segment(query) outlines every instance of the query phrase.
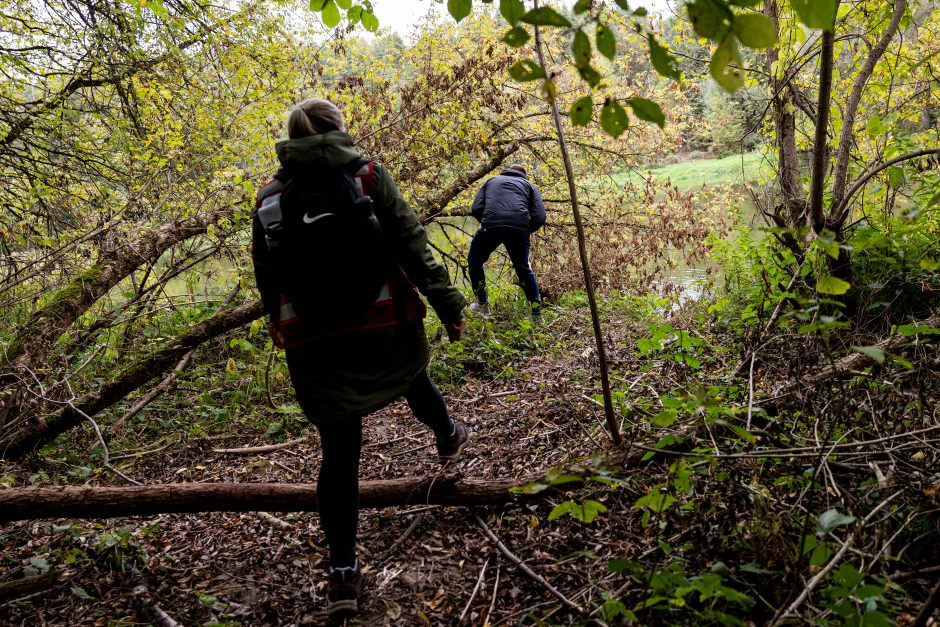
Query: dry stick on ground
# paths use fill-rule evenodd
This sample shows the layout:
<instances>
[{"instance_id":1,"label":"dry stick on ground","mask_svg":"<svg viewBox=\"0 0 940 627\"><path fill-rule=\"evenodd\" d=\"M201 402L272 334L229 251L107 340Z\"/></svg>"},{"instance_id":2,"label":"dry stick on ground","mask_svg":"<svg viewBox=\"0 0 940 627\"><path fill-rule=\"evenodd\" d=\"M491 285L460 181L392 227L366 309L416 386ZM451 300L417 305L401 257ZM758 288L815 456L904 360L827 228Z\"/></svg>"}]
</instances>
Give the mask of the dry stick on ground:
<instances>
[{"instance_id":1,"label":"dry stick on ground","mask_svg":"<svg viewBox=\"0 0 940 627\"><path fill-rule=\"evenodd\" d=\"M584 230L579 207L574 172L568 152L566 140L556 101L551 99L550 104L551 112L565 169L569 189L571 205L576 228L579 252L590 309L598 357L604 402L605 415L613 443L619 446L623 441L614 412L611 393L605 343L596 300L590 263L586 247ZM534 30L537 56L541 67L546 76L550 75L544 58L539 27L535 26ZM534 0L534 7L538 9L538 0Z\"/></svg>"},{"instance_id":2,"label":"dry stick on ground","mask_svg":"<svg viewBox=\"0 0 940 627\"><path fill-rule=\"evenodd\" d=\"M0 600L24 595L47 589L57 584L60 571L52 568L39 575L25 577L10 581L0 582Z\"/></svg>"},{"instance_id":3,"label":"dry stick on ground","mask_svg":"<svg viewBox=\"0 0 940 627\"><path fill-rule=\"evenodd\" d=\"M927 627L929 621L935 609L940 606L940 581L938 581L929 596L914 622L912 627Z\"/></svg>"},{"instance_id":4,"label":"dry stick on ground","mask_svg":"<svg viewBox=\"0 0 940 627\"><path fill-rule=\"evenodd\" d=\"M856 535L874 516L878 512L897 497L902 494L904 490L898 490L878 504L856 527L845 540L839 550L826 565L806 585L804 589L797 598L785 610L779 611L771 622L769 627L774 627L791 614L795 612L822 580L841 560L850 547Z\"/></svg>"},{"instance_id":5,"label":"dry stick on ground","mask_svg":"<svg viewBox=\"0 0 940 627\"><path fill-rule=\"evenodd\" d=\"M68 380L63 380L66 386L70 397L64 401L55 400L47 397L44 387L35 373L31 370L27 370L35 381L39 390L38 394L26 387L26 390L46 402L69 407L91 424L96 435L100 446L102 450L102 465L116 475L130 483L138 486L142 484L128 476L111 464L109 450L100 428L96 421L90 416L79 409L74 405L75 395Z\"/></svg>"},{"instance_id":6,"label":"dry stick on ground","mask_svg":"<svg viewBox=\"0 0 940 627\"><path fill-rule=\"evenodd\" d=\"M131 592L133 596L132 604L139 617L158 627L181 627L180 623L176 622L151 599L149 585L142 573L137 567L130 563L114 559L113 563L117 568L131 577L133 585Z\"/></svg>"},{"instance_id":7,"label":"dry stick on ground","mask_svg":"<svg viewBox=\"0 0 940 627\"><path fill-rule=\"evenodd\" d=\"M495 578L490 604L486 614L481 624L485 626L488 625L489 617L492 613L495 607L495 606L500 578L500 564L497 563Z\"/></svg>"},{"instance_id":8,"label":"dry stick on ground","mask_svg":"<svg viewBox=\"0 0 940 627\"><path fill-rule=\"evenodd\" d=\"M457 621L458 623L462 623L484 581L485 574L487 566L488 566L489 558L487 558L482 567L478 579L464 608Z\"/></svg>"},{"instance_id":9,"label":"dry stick on ground","mask_svg":"<svg viewBox=\"0 0 940 627\"><path fill-rule=\"evenodd\" d=\"M145 408L159 396L170 389L177 379L179 373L187 367L195 351L195 348L186 353L183 357L176 365L170 375L163 379L163 381L148 392L143 398L136 402L128 412L108 427L111 432L119 428Z\"/></svg>"},{"instance_id":10,"label":"dry stick on ground","mask_svg":"<svg viewBox=\"0 0 940 627\"><path fill-rule=\"evenodd\" d=\"M212 453L235 455L247 455L264 454L288 448L307 441L309 438L305 436L277 444L259 446L255 447L225 448L216 448L212 449Z\"/></svg>"},{"instance_id":11,"label":"dry stick on ground","mask_svg":"<svg viewBox=\"0 0 940 627\"><path fill-rule=\"evenodd\" d=\"M259 511L254 514L259 518L271 524L273 524L283 529L288 530L293 530L293 526L285 521L272 515L267 512Z\"/></svg>"},{"instance_id":12,"label":"dry stick on ground","mask_svg":"<svg viewBox=\"0 0 940 627\"><path fill-rule=\"evenodd\" d=\"M474 514L474 518L483 531L487 536L511 562L517 566L520 570L549 591L567 607L579 613L583 614L584 610L566 597L543 578L532 570L519 558L510 551L499 539L479 515Z\"/></svg>"},{"instance_id":13,"label":"dry stick on ground","mask_svg":"<svg viewBox=\"0 0 940 627\"><path fill-rule=\"evenodd\" d=\"M381 562L386 560L394 554L414 532L426 516L426 511L418 514L402 535L398 537L388 549L379 556L377 561Z\"/></svg>"}]
</instances>

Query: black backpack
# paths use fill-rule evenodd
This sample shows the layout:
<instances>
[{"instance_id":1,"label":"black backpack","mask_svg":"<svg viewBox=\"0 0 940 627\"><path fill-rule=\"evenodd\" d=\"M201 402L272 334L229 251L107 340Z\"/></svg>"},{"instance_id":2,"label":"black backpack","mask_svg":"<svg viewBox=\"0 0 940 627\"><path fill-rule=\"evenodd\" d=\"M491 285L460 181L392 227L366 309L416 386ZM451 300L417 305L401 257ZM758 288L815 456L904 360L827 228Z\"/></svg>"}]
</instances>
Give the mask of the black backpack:
<instances>
[{"instance_id":1,"label":"black backpack","mask_svg":"<svg viewBox=\"0 0 940 627\"><path fill-rule=\"evenodd\" d=\"M270 231L268 237L281 291L291 301L297 316L315 323L336 326L365 311L374 303L389 275L390 259L379 222L373 211L371 198L357 187L355 174L370 161L358 158L339 169L307 163L286 165L278 177L285 183L280 198L282 225L273 243Z\"/></svg>"}]
</instances>

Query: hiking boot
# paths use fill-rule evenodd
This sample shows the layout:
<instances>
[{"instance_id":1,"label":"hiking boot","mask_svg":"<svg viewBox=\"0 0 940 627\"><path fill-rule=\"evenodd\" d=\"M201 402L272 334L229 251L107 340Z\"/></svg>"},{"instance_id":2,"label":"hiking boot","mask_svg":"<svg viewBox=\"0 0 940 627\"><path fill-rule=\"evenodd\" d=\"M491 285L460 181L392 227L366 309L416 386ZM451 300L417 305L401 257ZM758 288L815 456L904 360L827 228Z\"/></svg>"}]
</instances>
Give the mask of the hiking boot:
<instances>
[{"instance_id":1,"label":"hiking boot","mask_svg":"<svg viewBox=\"0 0 940 627\"><path fill-rule=\"evenodd\" d=\"M327 596L327 605L326 612L331 619L338 620L352 616L358 613L358 596L360 591L362 578L360 566L356 566L349 568L330 568Z\"/></svg>"},{"instance_id":2,"label":"hiking boot","mask_svg":"<svg viewBox=\"0 0 940 627\"><path fill-rule=\"evenodd\" d=\"M480 316L485 319L489 317L490 312L488 303L481 303L478 301L472 303L469 307L470 312Z\"/></svg>"},{"instance_id":3,"label":"hiking boot","mask_svg":"<svg viewBox=\"0 0 940 627\"><path fill-rule=\"evenodd\" d=\"M437 445L440 463L445 464L449 462L456 462L469 441L469 432L464 422L457 419L454 423L455 429L453 435L446 438L437 438Z\"/></svg>"}]
</instances>

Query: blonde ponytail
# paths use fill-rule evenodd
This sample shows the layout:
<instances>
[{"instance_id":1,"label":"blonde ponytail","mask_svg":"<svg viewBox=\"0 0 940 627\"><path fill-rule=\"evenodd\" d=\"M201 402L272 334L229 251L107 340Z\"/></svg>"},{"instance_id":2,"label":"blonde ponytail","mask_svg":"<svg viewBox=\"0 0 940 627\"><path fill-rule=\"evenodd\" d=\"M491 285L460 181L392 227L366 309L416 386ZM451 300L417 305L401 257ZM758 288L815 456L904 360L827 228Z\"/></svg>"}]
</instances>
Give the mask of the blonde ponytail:
<instances>
[{"instance_id":1,"label":"blonde ponytail","mask_svg":"<svg viewBox=\"0 0 940 627\"><path fill-rule=\"evenodd\" d=\"M287 123L288 137L294 139L332 131L340 131L345 132L346 128L340 111L334 104L326 100L318 98L312 98L301 103L291 110Z\"/></svg>"}]
</instances>

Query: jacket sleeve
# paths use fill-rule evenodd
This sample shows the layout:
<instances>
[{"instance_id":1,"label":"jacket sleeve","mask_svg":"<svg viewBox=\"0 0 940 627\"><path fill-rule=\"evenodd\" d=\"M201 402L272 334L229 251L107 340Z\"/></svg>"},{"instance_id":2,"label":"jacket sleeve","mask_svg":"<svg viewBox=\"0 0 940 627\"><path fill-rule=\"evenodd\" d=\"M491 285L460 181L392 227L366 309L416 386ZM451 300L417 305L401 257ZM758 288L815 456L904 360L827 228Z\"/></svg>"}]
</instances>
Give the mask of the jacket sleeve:
<instances>
[{"instance_id":1,"label":"jacket sleeve","mask_svg":"<svg viewBox=\"0 0 940 627\"><path fill-rule=\"evenodd\" d=\"M466 304L466 300L458 289L451 284L449 275L445 268L435 260L428 244L427 234L414 212L407 203L385 169L377 162L373 166L374 208L390 247L393 256L413 283L426 298L443 323L452 323L458 321Z\"/></svg>"},{"instance_id":2,"label":"jacket sleeve","mask_svg":"<svg viewBox=\"0 0 940 627\"><path fill-rule=\"evenodd\" d=\"M485 209L485 190L488 182L483 184L476 194L471 206L471 214L477 221L482 223L483 216Z\"/></svg>"},{"instance_id":3,"label":"jacket sleeve","mask_svg":"<svg viewBox=\"0 0 940 627\"><path fill-rule=\"evenodd\" d=\"M539 229L545 224L547 217L543 201L540 193L535 185L531 185L533 193L530 202L529 212L530 214L530 233L533 233Z\"/></svg>"}]
</instances>

